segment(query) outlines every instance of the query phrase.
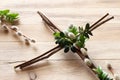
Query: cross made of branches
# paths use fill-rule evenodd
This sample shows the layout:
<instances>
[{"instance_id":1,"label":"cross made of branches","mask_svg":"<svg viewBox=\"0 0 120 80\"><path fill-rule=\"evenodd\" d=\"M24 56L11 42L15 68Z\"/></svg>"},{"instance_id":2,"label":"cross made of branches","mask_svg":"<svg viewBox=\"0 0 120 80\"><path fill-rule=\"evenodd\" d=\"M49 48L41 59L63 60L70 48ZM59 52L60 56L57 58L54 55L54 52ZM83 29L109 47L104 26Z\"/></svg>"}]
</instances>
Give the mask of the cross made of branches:
<instances>
[{"instance_id":1,"label":"cross made of branches","mask_svg":"<svg viewBox=\"0 0 120 80\"><path fill-rule=\"evenodd\" d=\"M92 32L94 30L103 24L110 20L114 18L113 16L109 17L108 18L109 13L105 14L103 17L98 20L93 24L91 25L88 23L86 24L84 30L83 27L77 27L73 25L70 25L70 26L66 32L61 31L58 27L54 24L42 13L38 11L37 13L40 15L42 19L48 26L53 32L56 42L54 42L58 45L44 53L39 56L28 61L18 65L14 67L15 69L18 68L22 70L25 68L26 68L31 65L37 62L48 58L53 55L57 52L61 50L61 49L65 49L64 50L65 53L69 51L70 50L74 53L76 53L82 60L88 68L89 69L93 72L98 79L99 80L113 80L113 79L109 77L107 73L104 72L101 68L102 67L97 67L90 58L88 54L87 53L87 48L85 48L85 41L90 38L89 37L93 35Z\"/></svg>"}]
</instances>

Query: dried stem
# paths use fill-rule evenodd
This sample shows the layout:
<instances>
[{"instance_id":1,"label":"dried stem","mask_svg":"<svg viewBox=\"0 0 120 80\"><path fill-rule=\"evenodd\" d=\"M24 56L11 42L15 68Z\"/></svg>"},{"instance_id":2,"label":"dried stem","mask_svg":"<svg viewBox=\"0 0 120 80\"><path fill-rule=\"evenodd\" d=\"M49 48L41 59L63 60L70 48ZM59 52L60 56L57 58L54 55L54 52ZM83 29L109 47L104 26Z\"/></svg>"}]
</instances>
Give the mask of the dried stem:
<instances>
[{"instance_id":1,"label":"dried stem","mask_svg":"<svg viewBox=\"0 0 120 80\"><path fill-rule=\"evenodd\" d=\"M92 31L106 22L107 22L112 19L114 19L113 15L112 17L109 18L97 24L90 29L90 31Z\"/></svg>"},{"instance_id":2,"label":"dried stem","mask_svg":"<svg viewBox=\"0 0 120 80\"><path fill-rule=\"evenodd\" d=\"M101 21L110 14L108 13L105 15L93 24L89 27L92 28L93 27Z\"/></svg>"},{"instance_id":3,"label":"dried stem","mask_svg":"<svg viewBox=\"0 0 120 80\"><path fill-rule=\"evenodd\" d=\"M20 69L22 69L32 64L37 62L48 58L63 48L58 48L58 49L52 52L46 56L45 56L34 61L23 66L24 65L20 66Z\"/></svg>"},{"instance_id":4,"label":"dried stem","mask_svg":"<svg viewBox=\"0 0 120 80\"><path fill-rule=\"evenodd\" d=\"M21 69L30 65L34 63L47 58L51 56L55 53L62 49L60 46L57 46L53 48L41 55L37 57L26 62L14 67L15 68L16 68L20 67ZM47 56L46 57L46 55L47 55Z\"/></svg>"},{"instance_id":5,"label":"dried stem","mask_svg":"<svg viewBox=\"0 0 120 80\"><path fill-rule=\"evenodd\" d=\"M43 20L50 28L51 29L55 32L55 30L59 30L57 31L61 32L61 30L55 26L56 25L52 23L44 14L39 11L37 13L40 15Z\"/></svg>"}]
</instances>

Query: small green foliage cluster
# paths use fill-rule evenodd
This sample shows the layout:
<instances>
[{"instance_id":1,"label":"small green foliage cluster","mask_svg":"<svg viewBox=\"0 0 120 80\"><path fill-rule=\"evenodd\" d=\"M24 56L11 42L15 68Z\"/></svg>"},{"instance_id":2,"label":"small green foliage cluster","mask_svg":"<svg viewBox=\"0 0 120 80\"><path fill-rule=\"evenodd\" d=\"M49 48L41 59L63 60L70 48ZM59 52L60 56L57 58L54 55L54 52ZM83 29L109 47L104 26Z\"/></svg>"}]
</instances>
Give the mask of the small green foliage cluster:
<instances>
[{"instance_id":1,"label":"small green foliage cluster","mask_svg":"<svg viewBox=\"0 0 120 80\"><path fill-rule=\"evenodd\" d=\"M96 69L92 69L97 73L97 77L98 76L100 80L114 80L110 78L107 73L104 72L101 68L102 67L97 67Z\"/></svg>"},{"instance_id":2,"label":"small green foliage cluster","mask_svg":"<svg viewBox=\"0 0 120 80\"><path fill-rule=\"evenodd\" d=\"M3 21L3 20L8 22L12 23L17 19L18 19L19 14L17 13L11 13L10 10L0 10L0 20Z\"/></svg>"},{"instance_id":3,"label":"small green foliage cluster","mask_svg":"<svg viewBox=\"0 0 120 80\"><path fill-rule=\"evenodd\" d=\"M82 28L84 27L79 27L72 25L70 25L67 31L63 32L55 32L54 34L56 42L56 44L58 44L65 49L64 50L65 53L69 51L70 49L72 52L76 52L77 48L85 48L85 41L90 38L88 37L93 34L91 33L90 29L90 26L88 22L85 27L85 29Z\"/></svg>"}]
</instances>

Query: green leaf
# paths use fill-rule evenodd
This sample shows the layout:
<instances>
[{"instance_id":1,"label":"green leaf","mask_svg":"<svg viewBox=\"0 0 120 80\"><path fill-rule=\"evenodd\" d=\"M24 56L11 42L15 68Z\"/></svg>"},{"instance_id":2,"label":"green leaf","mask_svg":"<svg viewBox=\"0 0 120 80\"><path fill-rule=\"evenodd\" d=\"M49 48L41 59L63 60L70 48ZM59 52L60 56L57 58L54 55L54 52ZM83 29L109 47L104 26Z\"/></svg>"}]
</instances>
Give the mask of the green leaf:
<instances>
[{"instance_id":1,"label":"green leaf","mask_svg":"<svg viewBox=\"0 0 120 80\"><path fill-rule=\"evenodd\" d=\"M77 41L76 44L78 47L83 48L84 47L84 43L80 42L82 41Z\"/></svg>"},{"instance_id":2,"label":"green leaf","mask_svg":"<svg viewBox=\"0 0 120 80\"><path fill-rule=\"evenodd\" d=\"M84 30L83 32L83 27L79 27L79 33L82 34L83 34Z\"/></svg>"},{"instance_id":3,"label":"green leaf","mask_svg":"<svg viewBox=\"0 0 120 80\"><path fill-rule=\"evenodd\" d=\"M108 75L105 73L102 74L102 79L105 80L106 79Z\"/></svg>"},{"instance_id":4,"label":"green leaf","mask_svg":"<svg viewBox=\"0 0 120 80\"><path fill-rule=\"evenodd\" d=\"M2 10L0 11L0 15L1 21L3 19L7 22L12 23L17 19L18 19L19 14L17 13L10 13L10 10L6 9L7 10Z\"/></svg>"},{"instance_id":5,"label":"green leaf","mask_svg":"<svg viewBox=\"0 0 120 80\"><path fill-rule=\"evenodd\" d=\"M16 13L10 13L6 15L6 19L9 21L13 21L18 18L18 15L20 14Z\"/></svg>"},{"instance_id":6,"label":"green leaf","mask_svg":"<svg viewBox=\"0 0 120 80\"><path fill-rule=\"evenodd\" d=\"M64 52L67 53L69 50L69 46L65 46Z\"/></svg>"},{"instance_id":7,"label":"green leaf","mask_svg":"<svg viewBox=\"0 0 120 80\"><path fill-rule=\"evenodd\" d=\"M7 9L5 10L1 10L0 12L0 16L4 16L8 14L9 12L9 10Z\"/></svg>"},{"instance_id":8,"label":"green leaf","mask_svg":"<svg viewBox=\"0 0 120 80\"><path fill-rule=\"evenodd\" d=\"M73 46L71 46L71 50L72 52L76 52L77 49Z\"/></svg>"},{"instance_id":9,"label":"green leaf","mask_svg":"<svg viewBox=\"0 0 120 80\"><path fill-rule=\"evenodd\" d=\"M60 37L60 33L58 32L56 32L52 34L56 37Z\"/></svg>"},{"instance_id":10,"label":"green leaf","mask_svg":"<svg viewBox=\"0 0 120 80\"><path fill-rule=\"evenodd\" d=\"M86 30L89 30L90 26L90 24L88 22L85 27Z\"/></svg>"},{"instance_id":11,"label":"green leaf","mask_svg":"<svg viewBox=\"0 0 120 80\"><path fill-rule=\"evenodd\" d=\"M85 43L85 37L82 35L80 35L80 41L83 43Z\"/></svg>"},{"instance_id":12,"label":"green leaf","mask_svg":"<svg viewBox=\"0 0 120 80\"><path fill-rule=\"evenodd\" d=\"M71 43L66 39L64 39L64 43L65 45L69 45Z\"/></svg>"},{"instance_id":13,"label":"green leaf","mask_svg":"<svg viewBox=\"0 0 120 80\"><path fill-rule=\"evenodd\" d=\"M12 23L13 22L18 18L18 14L16 13L17 14L13 13L15 14L8 14L6 15L6 19L7 21Z\"/></svg>"},{"instance_id":14,"label":"green leaf","mask_svg":"<svg viewBox=\"0 0 120 80\"><path fill-rule=\"evenodd\" d=\"M100 66L99 68L98 66L97 71L99 74L102 74L102 70Z\"/></svg>"},{"instance_id":15,"label":"green leaf","mask_svg":"<svg viewBox=\"0 0 120 80\"><path fill-rule=\"evenodd\" d=\"M59 38L58 41L57 39L55 43L57 44L61 43L59 41Z\"/></svg>"},{"instance_id":16,"label":"green leaf","mask_svg":"<svg viewBox=\"0 0 120 80\"><path fill-rule=\"evenodd\" d=\"M84 33L85 37L88 38L89 38L89 35L86 33Z\"/></svg>"},{"instance_id":17,"label":"green leaf","mask_svg":"<svg viewBox=\"0 0 120 80\"><path fill-rule=\"evenodd\" d=\"M65 39L61 38L62 39L58 39L60 40L59 44L62 48L63 47L67 44L65 44Z\"/></svg>"},{"instance_id":18,"label":"green leaf","mask_svg":"<svg viewBox=\"0 0 120 80\"><path fill-rule=\"evenodd\" d=\"M10 11L11 10L6 9L8 10L3 10L4 15L8 14Z\"/></svg>"},{"instance_id":19,"label":"green leaf","mask_svg":"<svg viewBox=\"0 0 120 80\"><path fill-rule=\"evenodd\" d=\"M60 39L60 37L55 37L56 40Z\"/></svg>"},{"instance_id":20,"label":"green leaf","mask_svg":"<svg viewBox=\"0 0 120 80\"><path fill-rule=\"evenodd\" d=\"M65 34L62 32L60 32L60 36L63 37L65 37Z\"/></svg>"},{"instance_id":21,"label":"green leaf","mask_svg":"<svg viewBox=\"0 0 120 80\"><path fill-rule=\"evenodd\" d=\"M110 78L107 73L104 72L101 68L102 67L96 67L98 68L93 70L97 73L97 77L98 76L100 80L114 80Z\"/></svg>"},{"instance_id":22,"label":"green leaf","mask_svg":"<svg viewBox=\"0 0 120 80\"><path fill-rule=\"evenodd\" d=\"M90 31L88 31L88 34L92 36L93 36L92 32Z\"/></svg>"},{"instance_id":23,"label":"green leaf","mask_svg":"<svg viewBox=\"0 0 120 80\"><path fill-rule=\"evenodd\" d=\"M63 43L61 42L63 42L61 38L57 40L56 39L56 44L58 44L62 45Z\"/></svg>"},{"instance_id":24,"label":"green leaf","mask_svg":"<svg viewBox=\"0 0 120 80\"><path fill-rule=\"evenodd\" d=\"M15 18L17 18L19 14L17 13L10 13L8 14L7 15L7 16Z\"/></svg>"},{"instance_id":25,"label":"green leaf","mask_svg":"<svg viewBox=\"0 0 120 80\"><path fill-rule=\"evenodd\" d=\"M74 26L71 27L67 30L70 32L71 32L76 35L77 33L78 35L78 31L76 27Z\"/></svg>"}]
</instances>

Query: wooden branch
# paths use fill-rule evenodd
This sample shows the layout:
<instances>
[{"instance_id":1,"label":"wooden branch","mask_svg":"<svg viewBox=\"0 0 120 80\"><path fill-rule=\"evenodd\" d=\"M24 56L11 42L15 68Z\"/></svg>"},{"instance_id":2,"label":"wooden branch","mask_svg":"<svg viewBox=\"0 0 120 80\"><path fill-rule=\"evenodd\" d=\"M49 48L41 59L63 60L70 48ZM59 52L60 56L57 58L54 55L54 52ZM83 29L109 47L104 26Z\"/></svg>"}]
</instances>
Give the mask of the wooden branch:
<instances>
[{"instance_id":1,"label":"wooden branch","mask_svg":"<svg viewBox=\"0 0 120 80\"><path fill-rule=\"evenodd\" d=\"M105 23L112 19L114 19L114 16L111 17L97 24L93 27L89 30L92 31L100 26Z\"/></svg>"},{"instance_id":2,"label":"wooden branch","mask_svg":"<svg viewBox=\"0 0 120 80\"><path fill-rule=\"evenodd\" d=\"M24 65L22 65L21 64L20 69L24 69L25 67L29 67L28 66L33 64L37 62L48 58L54 54L62 49L61 47L56 50L52 52L46 56L39 58L35 60Z\"/></svg>"},{"instance_id":3,"label":"wooden branch","mask_svg":"<svg viewBox=\"0 0 120 80\"><path fill-rule=\"evenodd\" d=\"M57 46L53 48L39 56L35 58L21 64L14 67L15 68L21 67L19 68L23 69L21 68L26 67L34 63L39 61L40 60L46 59L48 57L49 57L58 51L60 51L58 50L62 48L59 46ZM46 55L50 55L48 56L46 57ZM45 56L45 57L44 58L44 56ZM42 57L43 57L43 58L42 59Z\"/></svg>"},{"instance_id":4,"label":"wooden branch","mask_svg":"<svg viewBox=\"0 0 120 80\"><path fill-rule=\"evenodd\" d=\"M40 15L43 20L50 28L51 29L55 32L55 30L59 30L57 31L61 32L61 30L55 26L56 25L52 23L44 14L39 11L37 13Z\"/></svg>"},{"instance_id":5,"label":"wooden branch","mask_svg":"<svg viewBox=\"0 0 120 80\"><path fill-rule=\"evenodd\" d=\"M108 13L102 17L97 21L90 26L91 29L93 27L105 18L110 14Z\"/></svg>"}]
</instances>

